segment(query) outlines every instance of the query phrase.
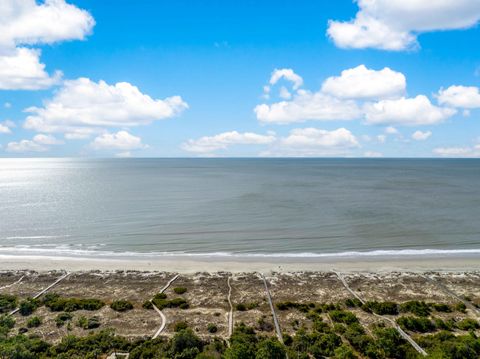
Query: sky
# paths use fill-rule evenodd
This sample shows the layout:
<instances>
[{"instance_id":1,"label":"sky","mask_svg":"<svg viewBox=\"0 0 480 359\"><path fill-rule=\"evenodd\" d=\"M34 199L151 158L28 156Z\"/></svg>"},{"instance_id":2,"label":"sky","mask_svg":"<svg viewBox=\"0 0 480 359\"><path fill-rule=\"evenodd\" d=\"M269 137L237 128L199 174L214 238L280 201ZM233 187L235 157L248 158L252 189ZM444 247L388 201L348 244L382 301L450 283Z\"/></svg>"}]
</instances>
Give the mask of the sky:
<instances>
[{"instance_id":1,"label":"sky","mask_svg":"<svg viewBox=\"0 0 480 359\"><path fill-rule=\"evenodd\" d=\"M261 1L127 0L105 1L83 0L2 0L0 7L0 157L480 157L480 2L476 0L415 0Z\"/></svg>"}]
</instances>

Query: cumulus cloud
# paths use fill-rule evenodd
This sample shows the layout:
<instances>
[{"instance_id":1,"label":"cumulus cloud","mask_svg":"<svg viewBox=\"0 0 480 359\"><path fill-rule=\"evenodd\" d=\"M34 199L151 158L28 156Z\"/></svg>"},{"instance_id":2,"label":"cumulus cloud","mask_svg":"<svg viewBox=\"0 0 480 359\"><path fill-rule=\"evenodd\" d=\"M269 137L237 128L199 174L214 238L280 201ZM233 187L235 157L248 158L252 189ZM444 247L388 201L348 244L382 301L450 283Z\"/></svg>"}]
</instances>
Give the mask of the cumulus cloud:
<instances>
[{"instance_id":1,"label":"cumulus cloud","mask_svg":"<svg viewBox=\"0 0 480 359\"><path fill-rule=\"evenodd\" d=\"M330 20L328 25L327 34L339 48L373 48L397 51L411 49L418 46L417 37L418 33L442 30L463 29L476 25L480 19L480 2L476 0L441 0L435 1L413 0L358 0L359 10L354 19L347 21L340 21Z\"/></svg>"},{"instance_id":2,"label":"cumulus cloud","mask_svg":"<svg viewBox=\"0 0 480 359\"><path fill-rule=\"evenodd\" d=\"M32 140L27 140L13 141L8 143L6 147L7 152L25 153L34 152L45 152L49 150L49 145L59 145L64 143L63 141L59 140L52 136L48 135L41 134L37 134Z\"/></svg>"},{"instance_id":3,"label":"cumulus cloud","mask_svg":"<svg viewBox=\"0 0 480 359\"><path fill-rule=\"evenodd\" d=\"M66 138L85 138L94 133L100 133L109 127L130 127L149 124L154 121L169 118L179 114L189 106L178 96L169 97L163 100L154 99L143 93L136 87L127 82L121 82L111 85L103 81L95 82L87 78L65 81L62 88L58 91L52 99L45 102L43 107L30 107L24 111L32 114L25 119L24 128L47 133L53 133L58 132L66 134Z\"/></svg>"},{"instance_id":4,"label":"cumulus cloud","mask_svg":"<svg viewBox=\"0 0 480 359\"><path fill-rule=\"evenodd\" d=\"M364 65L360 65L356 67L342 71L340 76L335 76L327 78L322 85L322 92L326 93L339 98L358 99L373 99L394 98L402 96L405 92L406 86L406 81L405 77L402 73L394 71L387 67L378 71L369 69Z\"/></svg>"},{"instance_id":5,"label":"cumulus cloud","mask_svg":"<svg viewBox=\"0 0 480 359\"><path fill-rule=\"evenodd\" d=\"M371 158L378 158L383 157L383 154L379 152L375 151L367 151L365 152L364 153L364 157Z\"/></svg>"},{"instance_id":6,"label":"cumulus cloud","mask_svg":"<svg viewBox=\"0 0 480 359\"><path fill-rule=\"evenodd\" d=\"M299 122L303 122L309 120L321 120L325 121L332 120L351 120L359 117L361 113L356 103L350 100L342 100L320 92L313 93L309 91L299 90L293 97L292 101L283 101L271 104L261 104L256 106L254 111L258 120L264 123L274 123L285 124Z\"/></svg>"},{"instance_id":7,"label":"cumulus cloud","mask_svg":"<svg viewBox=\"0 0 480 359\"><path fill-rule=\"evenodd\" d=\"M91 142L90 147L96 150L115 150L126 151L138 149L146 148L147 146L143 144L141 138L133 135L126 131L122 130L115 133L105 133L97 137Z\"/></svg>"},{"instance_id":8,"label":"cumulus cloud","mask_svg":"<svg viewBox=\"0 0 480 359\"><path fill-rule=\"evenodd\" d=\"M389 135L394 135L399 133L399 132L395 127L389 126L386 128L385 129L385 133Z\"/></svg>"},{"instance_id":9,"label":"cumulus cloud","mask_svg":"<svg viewBox=\"0 0 480 359\"><path fill-rule=\"evenodd\" d=\"M38 134L33 137L33 141L37 143L37 144L46 145L57 145L64 144L64 141L58 139L51 135L39 134Z\"/></svg>"},{"instance_id":10,"label":"cumulus cloud","mask_svg":"<svg viewBox=\"0 0 480 359\"><path fill-rule=\"evenodd\" d=\"M406 126L421 125L431 125L440 123L444 121L455 114L456 110L449 108L444 108L433 105L427 97L423 95L419 95L414 98L403 98L392 100L384 100L373 103L368 103L364 106L366 123L380 125L402 125Z\"/></svg>"},{"instance_id":11,"label":"cumulus cloud","mask_svg":"<svg viewBox=\"0 0 480 359\"><path fill-rule=\"evenodd\" d=\"M437 96L439 104L455 107L470 109L476 108L480 108L480 88L473 86L451 86L446 89L441 89Z\"/></svg>"},{"instance_id":12,"label":"cumulus cloud","mask_svg":"<svg viewBox=\"0 0 480 359\"><path fill-rule=\"evenodd\" d=\"M37 0L2 0L0 7L0 16L3 20L0 24L0 46L12 48L19 44L28 44L51 43L68 40L82 40L90 33L95 23L93 17L86 11L67 3L63 0L45 0L45 3L37 4Z\"/></svg>"},{"instance_id":13,"label":"cumulus cloud","mask_svg":"<svg viewBox=\"0 0 480 359\"><path fill-rule=\"evenodd\" d=\"M9 127L5 125L0 123L0 134L10 134L11 132L10 128Z\"/></svg>"},{"instance_id":14,"label":"cumulus cloud","mask_svg":"<svg viewBox=\"0 0 480 359\"><path fill-rule=\"evenodd\" d=\"M411 137L413 137L411 138L418 141L422 141L428 139L432 134L432 132L431 131L427 131L423 132L418 130L414 132Z\"/></svg>"},{"instance_id":15,"label":"cumulus cloud","mask_svg":"<svg viewBox=\"0 0 480 359\"><path fill-rule=\"evenodd\" d=\"M327 78L323 83L319 91L314 92L299 88L293 94L284 92L282 101L259 104L253 109L259 122L281 124L298 123L310 120L326 121L364 119L367 124L388 125L409 125L432 124L440 123L456 113L456 109L434 106L424 94L413 98L405 98L406 80L403 74L387 68L379 70L368 69L364 64L356 67L342 71L340 75Z\"/></svg>"},{"instance_id":16,"label":"cumulus cloud","mask_svg":"<svg viewBox=\"0 0 480 359\"><path fill-rule=\"evenodd\" d=\"M289 156L298 157L321 156L332 156L348 154L351 149L359 147L359 143L356 137L348 130L344 128L340 128L331 131L314 128L300 128L291 130L288 136L279 139L268 149L262 152L260 156Z\"/></svg>"},{"instance_id":17,"label":"cumulus cloud","mask_svg":"<svg viewBox=\"0 0 480 359\"><path fill-rule=\"evenodd\" d=\"M269 144L275 141L275 136L270 134L266 135L262 135L250 132L240 133L236 131L230 131L211 136L205 136L195 140L191 139L186 142L182 145L182 149L188 152L199 154L210 154L215 151L220 150L224 150L233 145L260 145Z\"/></svg>"},{"instance_id":18,"label":"cumulus cloud","mask_svg":"<svg viewBox=\"0 0 480 359\"><path fill-rule=\"evenodd\" d=\"M444 157L480 157L480 145L478 144L472 147L443 147L435 148L433 151L434 154Z\"/></svg>"},{"instance_id":19,"label":"cumulus cloud","mask_svg":"<svg viewBox=\"0 0 480 359\"><path fill-rule=\"evenodd\" d=\"M303 85L303 81L302 77L297 74L291 69L283 68L285 69L275 69L273 72L269 81L269 84L273 86L274 85L279 81L282 79L292 82L293 86L294 91L295 90L299 88Z\"/></svg>"},{"instance_id":20,"label":"cumulus cloud","mask_svg":"<svg viewBox=\"0 0 480 359\"><path fill-rule=\"evenodd\" d=\"M0 56L0 90L34 90L48 88L60 81L62 74L59 70L50 76L45 70L45 65L41 63L39 59L40 55L40 50L24 48L16 48L11 52Z\"/></svg>"},{"instance_id":21,"label":"cumulus cloud","mask_svg":"<svg viewBox=\"0 0 480 359\"><path fill-rule=\"evenodd\" d=\"M8 143L5 150L8 152L22 153L29 152L44 152L48 150L48 148L31 140L23 140L16 142L16 141Z\"/></svg>"},{"instance_id":22,"label":"cumulus cloud","mask_svg":"<svg viewBox=\"0 0 480 359\"><path fill-rule=\"evenodd\" d=\"M62 74L58 71L51 75L45 71L45 65L40 61L41 50L22 47L18 45L33 45L85 38L91 31L95 23L91 15L86 11L67 3L63 0L47 0L39 5L35 0L3 0L0 6L0 57L0 89L7 90L34 90L47 88L58 83Z\"/></svg>"}]
</instances>

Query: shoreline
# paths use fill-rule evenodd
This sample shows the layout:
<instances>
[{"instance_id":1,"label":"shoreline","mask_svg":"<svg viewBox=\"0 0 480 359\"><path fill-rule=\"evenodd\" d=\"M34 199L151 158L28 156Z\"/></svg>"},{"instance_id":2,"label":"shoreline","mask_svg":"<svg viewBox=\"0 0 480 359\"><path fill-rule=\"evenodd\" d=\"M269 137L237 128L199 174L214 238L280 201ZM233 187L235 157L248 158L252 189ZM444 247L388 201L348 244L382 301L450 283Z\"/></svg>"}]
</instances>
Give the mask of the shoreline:
<instances>
[{"instance_id":1,"label":"shoreline","mask_svg":"<svg viewBox=\"0 0 480 359\"><path fill-rule=\"evenodd\" d=\"M335 270L346 272L391 272L395 271L414 272L424 272L428 271L443 272L457 272L480 271L480 253L457 255L403 256L321 257L259 257L199 256L187 256L177 255L147 258L121 257L123 258L50 256L32 255L0 255L0 270L32 270L39 271L62 270L77 272L94 270L107 271L123 270L140 271L155 271L185 273L208 272L230 272L234 273L247 272L294 272L317 271L322 272Z\"/></svg>"}]
</instances>

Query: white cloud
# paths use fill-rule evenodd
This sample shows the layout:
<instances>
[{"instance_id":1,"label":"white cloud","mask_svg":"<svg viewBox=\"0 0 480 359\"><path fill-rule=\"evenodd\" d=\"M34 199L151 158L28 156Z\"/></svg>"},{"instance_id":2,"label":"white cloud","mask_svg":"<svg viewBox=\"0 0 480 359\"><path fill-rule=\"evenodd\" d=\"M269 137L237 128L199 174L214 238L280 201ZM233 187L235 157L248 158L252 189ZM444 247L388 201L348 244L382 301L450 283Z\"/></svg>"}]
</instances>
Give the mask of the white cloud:
<instances>
[{"instance_id":1,"label":"white cloud","mask_svg":"<svg viewBox=\"0 0 480 359\"><path fill-rule=\"evenodd\" d=\"M147 147L142 143L142 139L127 132L127 131L122 130L115 133L105 133L97 137L91 142L90 147L96 150L115 150L126 151L145 148Z\"/></svg>"},{"instance_id":2,"label":"white cloud","mask_svg":"<svg viewBox=\"0 0 480 359\"><path fill-rule=\"evenodd\" d=\"M46 146L39 144L34 141L30 140L22 140L18 142L9 142L7 145L5 150L8 152L15 152L19 153L32 152L44 152L48 150Z\"/></svg>"},{"instance_id":3,"label":"white cloud","mask_svg":"<svg viewBox=\"0 0 480 359\"><path fill-rule=\"evenodd\" d=\"M314 93L304 90L300 90L294 95L293 100L274 103L270 105L266 104L257 105L254 110L259 121L266 123L276 123L285 124L299 122L303 122L307 120L351 120L360 116L360 111L356 103L350 100L343 100L318 92Z\"/></svg>"},{"instance_id":4,"label":"white cloud","mask_svg":"<svg viewBox=\"0 0 480 359\"><path fill-rule=\"evenodd\" d=\"M438 94L437 98L439 103L443 105L448 105L453 107L468 108L466 109L480 108L480 90L478 87L470 86L451 86L446 89L441 89Z\"/></svg>"},{"instance_id":5,"label":"white cloud","mask_svg":"<svg viewBox=\"0 0 480 359\"><path fill-rule=\"evenodd\" d=\"M387 136L383 134L381 134L377 136L377 138L378 142L383 143L385 143L387 139Z\"/></svg>"},{"instance_id":6,"label":"white cloud","mask_svg":"<svg viewBox=\"0 0 480 359\"><path fill-rule=\"evenodd\" d=\"M7 152L16 152L20 153L37 152L44 152L49 150L49 145L57 145L64 144L64 142L55 138L54 136L42 134L36 134L32 140L27 140L13 141L7 144L6 149Z\"/></svg>"},{"instance_id":7,"label":"white cloud","mask_svg":"<svg viewBox=\"0 0 480 359\"><path fill-rule=\"evenodd\" d=\"M418 130L414 132L411 137L413 137L411 138L418 141L422 141L428 139L432 134L432 132L430 131L423 132Z\"/></svg>"},{"instance_id":8,"label":"white cloud","mask_svg":"<svg viewBox=\"0 0 480 359\"><path fill-rule=\"evenodd\" d=\"M4 104L4 108L8 108L7 109L12 107L11 103L9 102L5 102Z\"/></svg>"},{"instance_id":9,"label":"white cloud","mask_svg":"<svg viewBox=\"0 0 480 359\"><path fill-rule=\"evenodd\" d=\"M291 69L283 68L285 69L275 69L272 74L269 82L272 86L276 84L279 80L284 79L293 83L293 89L296 90L302 86L303 85L303 81L302 77L297 74Z\"/></svg>"},{"instance_id":10,"label":"white cloud","mask_svg":"<svg viewBox=\"0 0 480 359\"><path fill-rule=\"evenodd\" d=\"M418 46L417 41L417 34L432 31L469 28L477 24L480 19L480 2L476 0L438 0L434 1L416 0L358 0L359 11L353 20L347 22L329 20L327 33L337 46L343 48L373 48L396 51L410 49Z\"/></svg>"},{"instance_id":11,"label":"white cloud","mask_svg":"<svg viewBox=\"0 0 480 359\"><path fill-rule=\"evenodd\" d=\"M447 147L435 148L433 151L434 154L444 157L480 157L480 145L476 145L472 147Z\"/></svg>"},{"instance_id":12,"label":"white cloud","mask_svg":"<svg viewBox=\"0 0 480 359\"><path fill-rule=\"evenodd\" d=\"M289 99L293 96L292 95L288 90L286 87L282 86L280 89L280 91L279 96L283 99Z\"/></svg>"},{"instance_id":13,"label":"white cloud","mask_svg":"<svg viewBox=\"0 0 480 359\"><path fill-rule=\"evenodd\" d=\"M52 43L67 40L82 40L90 33L95 23L93 17L86 11L67 3L63 0L45 0L45 3L37 4L37 0L2 0L0 7L0 17L2 20L0 24L0 46L12 48L19 44L27 44Z\"/></svg>"},{"instance_id":14,"label":"white cloud","mask_svg":"<svg viewBox=\"0 0 480 359\"><path fill-rule=\"evenodd\" d=\"M399 133L399 131L394 127L390 126L385 129L385 133L389 135L394 135Z\"/></svg>"},{"instance_id":15,"label":"white cloud","mask_svg":"<svg viewBox=\"0 0 480 359\"><path fill-rule=\"evenodd\" d=\"M58 71L51 76L45 71L45 65L41 63L39 59L40 55L40 50L21 48L17 48L11 52L0 56L0 89L5 90L32 90L48 88L60 81L62 74Z\"/></svg>"},{"instance_id":16,"label":"white cloud","mask_svg":"<svg viewBox=\"0 0 480 359\"><path fill-rule=\"evenodd\" d=\"M394 71L387 67L378 71L369 69L364 65L360 65L356 67L342 71L340 76L329 77L323 82L322 89L323 92L339 98L360 99L375 99L394 98L402 96L405 92L406 86L406 81L405 77L402 73Z\"/></svg>"},{"instance_id":17,"label":"white cloud","mask_svg":"<svg viewBox=\"0 0 480 359\"><path fill-rule=\"evenodd\" d=\"M110 85L103 81L94 82L87 78L65 81L62 87L51 100L45 102L44 107L32 107L24 110L32 114L25 119L24 128L41 132L52 133L59 132L66 133L68 138L85 138L94 133L102 133L104 128L113 127L129 127L148 124L154 121L169 118L178 114L189 106L178 96L169 97L163 100L156 100L145 94L141 93L138 88L126 82L119 82L114 85Z\"/></svg>"},{"instance_id":18,"label":"white cloud","mask_svg":"<svg viewBox=\"0 0 480 359\"><path fill-rule=\"evenodd\" d=\"M186 142L182 145L182 149L189 152L200 154L209 154L217 150L224 150L233 145L260 145L269 144L275 141L275 137L273 134L263 135L248 132L242 133L235 131L230 131L211 136L205 136L195 140L191 139Z\"/></svg>"},{"instance_id":19,"label":"white cloud","mask_svg":"<svg viewBox=\"0 0 480 359\"><path fill-rule=\"evenodd\" d=\"M383 154L379 152L373 151L367 151L365 152L364 153L364 157L371 158L376 158L383 157Z\"/></svg>"},{"instance_id":20,"label":"white cloud","mask_svg":"<svg viewBox=\"0 0 480 359\"><path fill-rule=\"evenodd\" d=\"M11 132L10 128L9 127L5 125L0 123L0 134L10 134Z\"/></svg>"},{"instance_id":21,"label":"white cloud","mask_svg":"<svg viewBox=\"0 0 480 359\"><path fill-rule=\"evenodd\" d=\"M129 151L124 151L126 152L122 152L115 154L115 157L122 158L129 158L133 156L131 152Z\"/></svg>"},{"instance_id":22,"label":"white cloud","mask_svg":"<svg viewBox=\"0 0 480 359\"><path fill-rule=\"evenodd\" d=\"M431 125L440 123L444 121L455 114L456 110L449 108L444 108L433 105L427 97L423 95L419 95L414 98L403 98L392 100L384 100L374 103L368 103L364 106L366 123L370 124L387 125L403 125L407 126L420 125Z\"/></svg>"},{"instance_id":23,"label":"white cloud","mask_svg":"<svg viewBox=\"0 0 480 359\"><path fill-rule=\"evenodd\" d=\"M39 134L38 134L33 137L33 141L39 144L44 145L57 145L64 144L64 142L63 141L58 139L51 135Z\"/></svg>"},{"instance_id":24,"label":"white cloud","mask_svg":"<svg viewBox=\"0 0 480 359\"><path fill-rule=\"evenodd\" d=\"M342 128L330 131L316 128L300 128L291 130L288 136L277 140L268 150L262 152L260 156L290 156L297 157L320 156L342 156L348 154L350 150L359 146L358 140L349 130Z\"/></svg>"}]
</instances>

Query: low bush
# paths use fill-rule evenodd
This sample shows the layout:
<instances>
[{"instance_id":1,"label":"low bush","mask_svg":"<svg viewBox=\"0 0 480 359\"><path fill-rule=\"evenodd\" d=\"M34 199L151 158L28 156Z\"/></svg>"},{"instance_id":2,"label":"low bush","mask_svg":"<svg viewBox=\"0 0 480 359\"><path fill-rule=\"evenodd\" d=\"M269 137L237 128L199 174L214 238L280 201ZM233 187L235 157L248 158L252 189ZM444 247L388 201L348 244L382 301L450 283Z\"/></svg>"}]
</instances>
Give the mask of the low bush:
<instances>
[{"instance_id":1,"label":"low bush","mask_svg":"<svg viewBox=\"0 0 480 359\"><path fill-rule=\"evenodd\" d=\"M315 303L299 303L288 301L284 301L286 302L278 302L276 305L277 309L284 311L284 310L295 309L305 313L312 309L313 308L315 308Z\"/></svg>"},{"instance_id":2,"label":"low bush","mask_svg":"<svg viewBox=\"0 0 480 359\"><path fill-rule=\"evenodd\" d=\"M40 306L40 302L38 299L28 298L27 299L20 302L19 309L20 314L24 316L27 316L31 314Z\"/></svg>"},{"instance_id":3,"label":"low bush","mask_svg":"<svg viewBox=\"0 0 480 359\"><path fill-rule=\"evenodd\" d=\"M72 314L64 312L57 315L55 319L55 322L58 328L59 327L64 326L65 322L71 321L73 317Z\"/></svg>"},{"instance_id":4,"label":"low bush","mask_svg":"<svg viewBox=\"0 0 480 359\"><path fill-rule=\"evenodd\" d=\"M185 293L187 292L187 288L185 287L176 287L173 289L175 293L180 295Z\"/></svg>"},{"instance_id":5,"label":"low bush","mask_svg":"<svg viewBox=\"0 0 480 359\"><path fill-rule=\"evenodd\" d=\"M408 312L421 317L426 317L430 315L431 311L431 306L428 304L422 301L418 301L414 300L415 301L408 301L401 304L400 305L400 311L405 313Z\"/></svg>"},{"instance_id":6,"label":"low bush","mask_svg":"<svg viewBox=\"0 0 480 359\"><path fill-rule=\"evenodd\" d=\"M346 311L337 310L329 311L329 315L332 320L333 321L339 323L350 324L357 323L358 319L352 312Z\"/></svg>"},{"instance_id":7,"label":"low bush","mask_svg":"<svg viewBox=\"0 0 480 359\"><path fill-rule=\"evenodd\" d=\"M183 298L175 298L170 300L166 299L161 299L158 297L156 295L152 301L154 305L155 304L156 307L161 310L165 308L173 308L188 309L189 305L187 301Z\"/></svg>"},{"instance_id":8,"label":"low bush","mask_svg":"<svg viewBox=\"0 0 480 359\"><path fill-rule=\"evenodd\" d=\"M440 312L452 312L452 309L450 305L442 303L431 303L430 305L435 311Z\"/></svg>"},{"instance_id":9,"label":"low bush","mask_svg":"<svg viewBox=\"0 0 480 359\"><path fill-rule=\"evenodd\" d=\"M42 320L39 317L35 316L31 318L27 321L27 327L29 328L38 327L42 324Z\"/></svg>"},{"instance_id":10,"label":"low bush","mask_svg":"<svg viewBox=\"0 0 480 359\"><path fill-rule=\"evenodd\" d=\"M208 332L213 334L217 332L218 331L218 327L214 324L213 323L209 323L207 327L207 330Z\"/></svg>"},{"instance_id":11,"label":"low bush","mask_svg":"<svg viewBox=\"0 0 480 359\"><path fill-rule=\"evenodd\" d=\"M359 299L355 298L349 298L345 300L345 305L349 308L360 307L362 306L362 302Z\"/></svg>"},{"instance_id":12,"label":"low bush","mask_svg":"<svg viewBox=\"0 0 480 359\"><path fill-rule=\"evenodd\" d=\"M16 308L17 306L17 297L12 295L6 294L0 294L0 314L6 313Z\"/></svg>"},{"instance_id":13,"label":"low bush","mask_svg":"<svg viewBox=\"0 0 480 359\"><path fill-rule=\"evenodd\" d=\"M77 326L84 329L88 330L89 329L93 329L97 328L101 325L100 320L98 317L94 316L87 318L84 316L80 316L77 322Z\"/></svg>"},{"instance_id":14,"label":"low bush","mask_svg":"<svg viewBox=\"0 0 480 359\"><path fill-rule=\"evenodd\" d=\"M180 332L178 331L184 330L188 328L188 324L184 321L178 321L180 322L176 322L174 326L174 331L176 332Z\"/></svg>"},{"instance_id":15,"label":"low bush","mask_svg":"<svg viewBox=\"0 0 480 359\"><path fill-rule=\"evenodd\" d=\"M397 319L397 322L403 329L421 333L425 333L435 331L436 329L435 323L428 319L424 317L404 316Z\"/></svg>"},{"instance_id":16,"label":"low bush","mask_svg":"<svg viewBox=\"0 0 480 359\"><path fill-rule=\"evenodd\" d=\"M368 312L372 312L379 315L398 315L399 310L398 305L397 303L388 301L385 302L369 301L362 305L362 309Z\"/></svg>"},{"instance_id":17,"label":"low bush","mask_svg":"<svg viewBox=\"0 0 480 359\"><path fill-rule=\"evenodd\" d=\"M92 311L101 309L105 304L104 302L98 299L88 299L68 298L64 298L54 293L50 293L45 296L43 303L52 311L62 311L71 312L79 310L87 310Z\"/></svg>"},{"instance_id":18,"label":"low bush","mask_svg":"<svg viewBox=\"0 0 480 359\"><path fill-rule=\"evenodd\" d=\"M133 304L130 302L126 300L115 300L117 301L113 301L110 306L111 308L112 309L119 312L124 312L133 309Z\"/></svg>"},{"instance_id":19,"label":"low bush","mask_svg":"<svg viewBox=\"0 0 480 359\"><path fill-rule=\"evenodd\" d=\"M478 321L473 319L467 318L456 323L456 327L461 330L467 331L471 330L475 330L480 328L480 325Z\"/></svg>"}]
</instances>

